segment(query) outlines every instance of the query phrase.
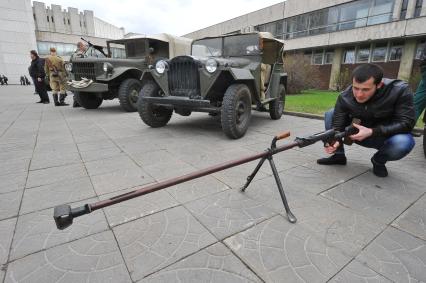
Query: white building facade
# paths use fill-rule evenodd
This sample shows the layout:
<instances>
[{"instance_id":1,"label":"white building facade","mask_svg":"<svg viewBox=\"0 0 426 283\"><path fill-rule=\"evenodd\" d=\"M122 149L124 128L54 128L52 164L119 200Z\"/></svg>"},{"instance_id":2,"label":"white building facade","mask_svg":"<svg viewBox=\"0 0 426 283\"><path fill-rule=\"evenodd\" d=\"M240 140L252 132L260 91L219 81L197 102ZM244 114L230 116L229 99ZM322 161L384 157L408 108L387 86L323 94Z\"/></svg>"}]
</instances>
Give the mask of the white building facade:
<instances>
[{"instance_id":1,"label":"white building facade","mask_svg":"<svg viewBox=\"0 0 426 283\"><path fill-rule=\"evenodd\" d=\"M426 0L288 0L283 2L186 35L191 38L196 38L254 30L271 32L278 38L285 39L285 51L302 53L311 59L311 64L316 66L322 82L321 88L334 88L336 75L346 69L351 71L359 64L370 62L383 66L386 77L410 80L418 70L419 55L425 43L426 35Z\"/></svg>"},{"instance_id":2,"label":"white building facade","mask_svg":"<svg viewBox=\"0 0 426 283\"><path fill-rule=\"evenodd\" d=\"M0 75L3 74L9 78L10 83L19 83L20 76L24 75L28 75L28 67L30 63L29 50L38 50L39 56L48 56L50 47L56 47L58 55L68 60L70 56L76 49L76 44L82 37L97 45L106 46L107 39L116 39L123 38L125 33L124 28L117 27L102 20L95 17L93 11L85 10L81 12L76 8L70 7L64 9L59 5L46 6L43 2L34 1L31 7L31 0L0 0Z\"/></svg>"}]
</instances>

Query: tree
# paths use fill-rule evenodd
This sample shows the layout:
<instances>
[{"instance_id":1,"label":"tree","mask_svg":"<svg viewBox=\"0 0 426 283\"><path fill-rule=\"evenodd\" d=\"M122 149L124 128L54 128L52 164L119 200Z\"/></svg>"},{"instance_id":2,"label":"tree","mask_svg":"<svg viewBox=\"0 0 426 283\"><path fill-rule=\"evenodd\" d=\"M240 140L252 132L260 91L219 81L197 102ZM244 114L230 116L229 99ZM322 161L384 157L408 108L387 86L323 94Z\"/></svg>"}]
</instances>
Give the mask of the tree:
<instances>
[{"instance_id":1,"label":"tree","mask_svg":"<svg viewBox=\"0 0 426 283\"><path fill-rule=\"evenodd\" d=\"M286 54L283 59L285 71L286 71L288 76L287 91L288 93L293 94L301 93L302 90L314 88L318 86L319 79L316 71L311 64L309 57L304 55L300 53L294 53L292 54Z\"/></svg>"}]
</instances>

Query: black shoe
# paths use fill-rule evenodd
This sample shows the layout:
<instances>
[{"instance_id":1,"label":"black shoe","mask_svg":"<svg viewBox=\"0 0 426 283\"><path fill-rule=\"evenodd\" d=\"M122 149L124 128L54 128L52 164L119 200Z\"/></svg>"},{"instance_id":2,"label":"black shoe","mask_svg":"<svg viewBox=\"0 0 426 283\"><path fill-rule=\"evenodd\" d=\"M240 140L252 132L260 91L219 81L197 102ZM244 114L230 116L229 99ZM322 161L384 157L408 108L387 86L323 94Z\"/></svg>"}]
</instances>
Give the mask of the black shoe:
<instances>
[{"instance_id":1,"label":"black shoe","mask_svg":"<svg viewBox=\"0 0 426 283\"><path fill-rule=\"evenodd\" d=\"M373 165L373 172L376 176L381 177L386 177L388 176L388 172L386 167L385 165L374 160L374 155L371 159L371 161Z\"/></svg>"},{"instance_id":2,"label":"black shoe","mask_svg":"<svg viewBox=\"0 0 426 283\"><path fill-rule=\"evenodd\" d=\"M35 103L43 103L43 101L41 100L37 102Z\"/></svg>"},{"instance_id":3,"label":"black shoe","mask_svg":"<svg viewBox=\"0 0 426 283\"><path fill-rule=\"evenodd\" d=\"M345 155L343 154L335 154L331 156L326 158L322 158L317 160L317 163L321 165L346 165L347 161L347 159Z\"/></svg>"},{"instance_id":4,"label":"black shoe","mask_svg":"<svg viewBox=\"0 0 426 283\"><path fill-rule=\"evenodd\" d=\"M70 105L64 102L61 102L59 106L67 106Z\"/></svg>"},{"instance_id":5,"label":"black shoe","mask_svg":"<svg viewBox=\"0 0 426 283\"><path fill-rule=\"evenodd\" d=\"M50 101L44 101L41 103L46 104L50 104Z\"/></svg>"}]
</instances>

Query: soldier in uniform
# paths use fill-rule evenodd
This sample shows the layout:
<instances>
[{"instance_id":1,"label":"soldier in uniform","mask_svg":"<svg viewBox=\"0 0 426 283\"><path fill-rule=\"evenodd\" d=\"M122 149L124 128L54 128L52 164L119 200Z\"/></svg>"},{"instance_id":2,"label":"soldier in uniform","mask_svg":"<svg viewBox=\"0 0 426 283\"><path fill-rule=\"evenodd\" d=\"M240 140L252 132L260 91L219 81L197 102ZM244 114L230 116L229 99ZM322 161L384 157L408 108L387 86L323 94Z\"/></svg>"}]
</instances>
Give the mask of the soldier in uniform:
<instances>
[{"instance_id":1,"label":"soldier in uniform","mask_svg":"<svg viewBox=\"0 0 426 283\"><path fill-rule=\"evenodd\" d=\"M66 74L64 66L64 60L56 54L56 48L52 47L50 50L50 55L46 58L45 67L46 74L48 75L50 82L50 86L52 90L55 106L63 106L70 105L65 103L66 92L65 85ZM60 95L58 100L58 91Z\"/></svg>"},{"instance_id":2,"label":"soldier in uniform","mask_svg":"<svg viewBox=\"0 0 426 283\"><path fill-rule=\"evenodd\" d=\"M77 45L77 49L72 55L70 59L70 63L71 62L76 58L84 58L86 57L86 53L85 55L87 49L86 44L85 46L82 42L78 42ZM80 107L79 103L77 101L74 95L73 100L73 107Z\"/></svg>"}]
</instances>

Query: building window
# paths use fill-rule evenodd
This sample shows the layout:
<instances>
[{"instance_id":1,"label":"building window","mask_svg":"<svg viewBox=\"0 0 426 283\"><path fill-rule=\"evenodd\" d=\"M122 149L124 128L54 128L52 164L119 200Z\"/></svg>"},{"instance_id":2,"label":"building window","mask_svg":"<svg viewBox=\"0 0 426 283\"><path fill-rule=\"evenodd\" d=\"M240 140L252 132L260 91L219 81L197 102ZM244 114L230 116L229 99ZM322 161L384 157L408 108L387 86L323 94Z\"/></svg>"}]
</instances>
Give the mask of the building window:
<instances>
[{"instance_id":1,"label":"building window","mask_svg":"<svg viewBox=\"0 0 426 283\"><path fill-rule=\"evenodd\" d=\"M395 0L358 0L328 8L323 9L292 17L284 19L283 23L284 29L283 39L289 39L311 35L321 34L341 30L346 30L370 25L386 23L392 21L393 9L395 4Z\"/></svg>"},{"instance_id":2,"label":"building window","mask_svg":"<svg viewBox=\"0 0 426 283\"><path fill-rule=\"evenodd\" d=\"M371 7L368 18L367 25L379 24L383 23L390 22L392 18L394 4L394 0L374 0L373 6Z\"/></svg>"},{"instance_id":3,"label":"building window","mask_svg":"<svg viewBox=\"0 0 426 283\"><path fill-rule=\"evenodd\" d=\"M346 50L344 53L344 63L348 64L352 64L355 63L355 50L351 49L350 50Z\"/></svg>"},{"instance_id":4,"label":"building window","mask_svg":"<svg viewBox=\"0 0 426 283\"><path fill-rule=\"evenodd\" d=\"M68 18L68 25L70 25L70 20Z\"/></svg>"},{"instance_id":5,"label":"building window","mask_svg":"<svg viewBox=\"0 0 426 283\"><path fill-rule=\"evenodd\" d=\"M386 58L387 48L387 44L380 44L382 45L376 44L373 50L372 58L372 62L385 62Z\"/></svg>"},{"instance_id":6,"label":"building window","mask_svg":"<svg viewBox=\"0 0 426 283\"><path fill-rule=\"evenodd\" d=\"M320 65L323 64L323 51L315 51L312 58L312 64L316 65Z\"/></svg>"},{"instance_id":7,"label":"building window","mask_svg":"<svg viewBox=\"0 0 426 283\"><path fill-rule=\"evenodd\" d=\"M333 62L334 52L332 51L326 51L325 53L324 60L324 64L332 64Z\"/></svg>"},{"instance_id":8,"label":"building window","mask_svg":"<svg viewBox=\"0 0 426 283\"><path fill-rule=\"evenodd\" d=\"M389 61L400 61L402 56L403 50L403 45L400 43L395 43L393 44L392 44L389 57Z\"/></svg>"},{"instance_id":9,"label":"building window","mask_svg":"<svg viewBox=\"0 0 426 283\"><path fill-rule=\"evenodd\" d=\"M404 20L406 17L407 10L408 6L408 0L403 0L401 8L400 19L400 20Z\"/></svg>"},{"instance_id":10,"label":"building window","mask_svg":"<svg viewBox=\"0 0 426 283\"><path fill-rule=\"evenodd\" d=\"M416 0L416 4L414 13L414 17L419 17L421 13L423 0Z\"/></svg>"},{"instance_id":11,"label":"building window","mask_svg":"<svg viewBox=\"0 0 426 283\"><path fill-rule=\"evenodd\" d=\"M49 16L47 16L47 22L49 22Z\"/></svg>"},{"instance_id":12,"label":"building window","mask_svg":"<svg viewBox=\"0 0 426 283\"><path fill-rule=\"evenodd\" d=\"M360 48L357 53L357 57L356 62L359 63L367 63L369 62L370 52L370 47L368 46L363 46L365 47L360 47Z\"/></svg>"},{"instance_id":13,"label":"building window","mask_svg":"<svg viewBox=\"0 0 426 283\"><path fill-rule=\"evenodd\" d=\"M416 59L418 60L421 59L421 56L426 44L424 41L423 42L419 42L418 46L417 46L415 58Z\"/></svg>"}]
</instances>

